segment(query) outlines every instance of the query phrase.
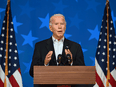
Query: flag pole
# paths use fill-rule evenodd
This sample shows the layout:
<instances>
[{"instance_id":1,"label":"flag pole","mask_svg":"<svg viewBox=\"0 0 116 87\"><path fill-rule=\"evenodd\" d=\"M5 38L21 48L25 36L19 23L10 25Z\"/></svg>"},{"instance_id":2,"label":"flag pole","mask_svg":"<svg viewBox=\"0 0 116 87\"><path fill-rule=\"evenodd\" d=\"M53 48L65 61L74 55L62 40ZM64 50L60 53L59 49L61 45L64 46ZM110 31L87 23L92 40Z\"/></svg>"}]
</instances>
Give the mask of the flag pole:
<instances>
[{"instance_id":1,"label":"flag pole","mask_svg":"<svg viewBox=\"0 0 116 87\"><path fill-rule=\"evenodd\" d=\"M8 38L9 34L9 16L10 4L10 0L7 0L7 25L6 38L6 53L5 58L6 56L5 61L5 76L4 83L4 87L8 87L7 86L6 76L8 75L8 40L9 36Z\"/></svg>"},{"instance_id":2,"label":"flag pole","mask_svg":"<svg viewBox=\"0 0 116 87\"><path fill-rule=\"evenodd\" d=\"M110 86L109 85L109 81L108 80L110 79L110 75L109 62L109 0L107 0L106 3L107 16L107 78L106 87Z\"/></svg>"}]
</instances>

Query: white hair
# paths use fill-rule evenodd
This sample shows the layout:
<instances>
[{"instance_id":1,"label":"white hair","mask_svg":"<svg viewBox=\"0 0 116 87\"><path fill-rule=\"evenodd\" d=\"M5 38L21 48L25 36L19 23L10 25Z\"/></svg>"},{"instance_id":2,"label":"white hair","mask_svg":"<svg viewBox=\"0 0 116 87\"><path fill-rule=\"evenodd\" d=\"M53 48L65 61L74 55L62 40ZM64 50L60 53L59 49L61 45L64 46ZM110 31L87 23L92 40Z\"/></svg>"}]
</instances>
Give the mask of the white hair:
<instances>
[{"instance_id":1,"label":"white hair","mask_svg":"<svg viewBox=\"0 0 116 87\"><path fill-rule=\"evenodd\" d=\"M54 14L54 15L50 17L49 25L52 25L51 20L52 22L52 17L55 16L63 16L65 20L65 18L64 15L60 14ZM66 24L66 21L65 22Z\"/></svg>"}]
</instances>

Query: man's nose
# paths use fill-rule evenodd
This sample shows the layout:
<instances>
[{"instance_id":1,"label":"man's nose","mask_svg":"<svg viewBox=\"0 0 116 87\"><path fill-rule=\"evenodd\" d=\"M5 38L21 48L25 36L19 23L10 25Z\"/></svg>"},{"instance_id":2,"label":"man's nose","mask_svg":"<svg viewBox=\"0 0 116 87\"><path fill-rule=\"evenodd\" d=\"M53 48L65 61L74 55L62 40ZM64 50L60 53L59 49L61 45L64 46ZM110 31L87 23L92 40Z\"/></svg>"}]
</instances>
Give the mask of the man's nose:
<instances>
[{"instance_id":1,"label":"man's nose","mask_svg":"<svg viewBox=\"0 0 116 87\"><path fill-rule=\"evenodd\" d=\"M62 28L61 24L59 24L58 27L60 30Z\"/></svg>"}]
</instances>

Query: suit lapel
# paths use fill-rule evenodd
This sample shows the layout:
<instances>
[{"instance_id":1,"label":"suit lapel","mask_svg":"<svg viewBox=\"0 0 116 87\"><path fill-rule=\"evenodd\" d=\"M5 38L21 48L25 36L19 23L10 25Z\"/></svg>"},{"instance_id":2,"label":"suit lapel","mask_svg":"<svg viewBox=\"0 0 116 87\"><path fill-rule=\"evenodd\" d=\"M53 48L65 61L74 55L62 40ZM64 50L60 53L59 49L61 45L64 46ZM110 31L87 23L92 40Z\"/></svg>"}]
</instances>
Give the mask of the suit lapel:
<instances>
[{"instance_id":1,"label":"suit lapel","mask_svg":"<svg viewBox=\"0 0 116 87\"><path fill-rule=\"evenodd\" d=\"M67 39L65 37L63 46L62 59L63 66L65 62L66 64L66 57L65 50L67 46L69 49L70 45Z\"/></svg>"},{"instance_id":2,"label":"suit lapel","mask_svg":"<svg viewBox=\"0 0 116 87\"><path fill-rule=\"evenodd\" d=\"M46 46L48 51L53 51L54 50L53 45L52 37L48 39L46 43L48 44Z\"/></svg>"},{"instance_id":3,"label":"suit lapel","mask_svg":"<svg viewBox=\"0 0 116 87\"><path fill-rule=\"evenodd\" d=\"M56 60L55 52L54 49L53 45L52 36L51 38L47 40L47 45L46 45L48 52L51 51L53 51L52 57L51 58L51 62L50 60L49 65L57 65Z\"/></svg>"},{"instance_id":4,"label":"suit lapel","mask_svg":"<svg viewBox=\"0 0 116 87\"><path fill-rule=\"evenodd\" d=\"M65 50L66 48L70 49L70 45L71 46L68 40L66 38L64 39L63 50L62 55L65 56Z\"/></svg>"}]
</instances>

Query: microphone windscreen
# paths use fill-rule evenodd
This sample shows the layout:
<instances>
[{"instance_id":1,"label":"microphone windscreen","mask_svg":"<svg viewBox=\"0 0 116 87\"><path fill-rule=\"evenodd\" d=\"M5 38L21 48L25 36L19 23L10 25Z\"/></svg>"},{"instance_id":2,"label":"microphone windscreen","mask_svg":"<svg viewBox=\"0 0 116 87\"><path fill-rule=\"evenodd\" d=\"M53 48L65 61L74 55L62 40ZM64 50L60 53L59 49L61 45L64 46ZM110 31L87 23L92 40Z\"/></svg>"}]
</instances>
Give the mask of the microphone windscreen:
<instances>
[{"instance_id":1,"label":"microphone windscreen","mask_svg":"<svg viewBox=\"0 0 116 87\"><path fill-rule=\"evenodd\" d=\"M66 58L71 58L71 55L69 54L65 55L68 57Z\"/></svg>"},{"instance_id":2,"label":"microphone windscreen","mask_svg":"<svg viewBox=\"0 0 116 87\"><path fill-rule=\"evenodd\" d=\"M62 57L61 53L60 55L59 53L58 58Z\"/></svg>"}]
</instances>

